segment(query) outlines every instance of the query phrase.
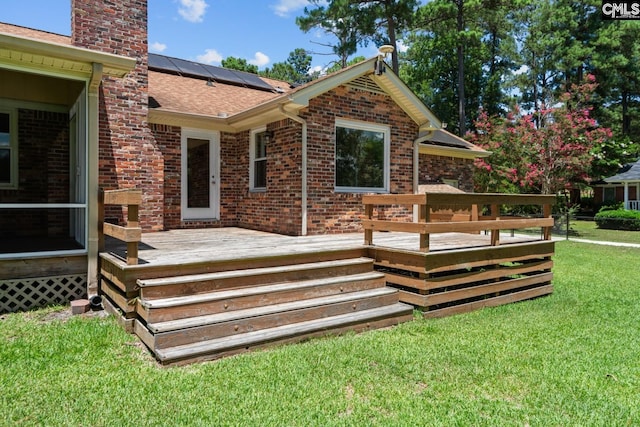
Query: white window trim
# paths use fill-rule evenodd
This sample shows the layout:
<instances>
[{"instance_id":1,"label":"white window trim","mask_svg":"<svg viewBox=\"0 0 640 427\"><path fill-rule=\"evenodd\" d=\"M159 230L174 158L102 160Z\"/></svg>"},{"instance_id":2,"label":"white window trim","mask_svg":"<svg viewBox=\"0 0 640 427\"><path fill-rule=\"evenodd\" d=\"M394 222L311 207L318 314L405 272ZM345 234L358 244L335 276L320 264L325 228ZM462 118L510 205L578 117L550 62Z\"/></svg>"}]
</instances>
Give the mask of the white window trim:
<instances>
[{"instance_id":1,"label":"white window trim","mask_svg":"<svg viewBox=\"0 0 640 427\"><path fill-rule=\"evenodd\" d=\"M0 113L7 114L9 115L9 138L10 161L11 173L8 183L0 183L0 189L5 190L18 190L18 184L19 157L18 152L19 148L18 139L18 113L17 108L0 108Z\"/></svg>"},{"instance_id":2,"label":"white window trim","mask_svg":"<svg viewBox=\"0 0 640 427\"><path fill-rule=\"evenodd\" d=\"M342 193L388 193L390 189L390 126L367 122L357 121L337 118L335 122L334 137L334 156L337 151L336 147L337 143L335 135L337 135L337 128L341 127L367 131L380 132L384 133L384 160L383 183L383 187L378 188L358 187L344 187L338 186L336 182L337 178L336 176L337 170L334 173L334 191ZM334 163L335 166L335 158Z\"/></svg>"},{"instance_id":3,"label":"white window trim","mask_svg":"<svg viewBox=\"0 0 640 427\"><path fill-rule=\"evenodd\" d=\"M267 188L266 187L257 187L254 185L255 181L255 163L262 160L267 161L267 157L262 158L256 158L255 156L256 136L261 133L266 132L266 127L263 127L251 130L250 135L250 139L249 150L250 154L249 167L249 190L253 192L266 192Z\"/></svg>"}]
</instances>

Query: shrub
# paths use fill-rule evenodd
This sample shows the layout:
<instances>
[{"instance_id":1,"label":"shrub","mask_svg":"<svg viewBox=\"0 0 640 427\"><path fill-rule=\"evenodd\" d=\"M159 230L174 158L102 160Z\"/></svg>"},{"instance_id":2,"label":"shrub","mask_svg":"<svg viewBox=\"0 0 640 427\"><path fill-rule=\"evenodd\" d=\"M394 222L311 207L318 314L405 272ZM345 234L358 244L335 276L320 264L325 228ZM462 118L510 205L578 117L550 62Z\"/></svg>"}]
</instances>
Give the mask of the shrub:
<instances>
[{"instance_id":1,"label":"shrub","mask_svg":"<svg viewBox=\"0 0 640 427\"><path fill-rule=\"evenodd\" d=\"M616 210L608 210L599 212L595 217L595 221L598 227L604 229L626 230L635 231L640 231L640 212L629 210L620 209Z\"/></svg>"}]
</instances>

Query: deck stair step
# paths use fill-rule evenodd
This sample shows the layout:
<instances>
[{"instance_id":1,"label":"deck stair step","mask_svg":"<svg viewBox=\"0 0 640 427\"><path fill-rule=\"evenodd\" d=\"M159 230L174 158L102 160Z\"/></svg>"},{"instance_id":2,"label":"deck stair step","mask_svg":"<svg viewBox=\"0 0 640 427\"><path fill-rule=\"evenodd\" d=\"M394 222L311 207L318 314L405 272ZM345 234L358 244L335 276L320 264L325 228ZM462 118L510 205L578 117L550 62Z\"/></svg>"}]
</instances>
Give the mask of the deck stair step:
<instances>
[{"instance_id":1,"label":"deck stair step","mask_svg":"<svg viewBox=\"0 0 640 427\"><path fill-rule=\"evenodd\" d=\"M157 299L151 299L141 298L138 304L138 313L148 322L159 322L204 315L219 312L224 312L312 298L323 296L383 287L385 277L383 273L371 272L350 275L272 284L217 291L207 293Z\"/></svg>"},{"instance_id":2,"label":"deck stair step","mask_svg":"<svg viewBox=\"0 0 640 427\"><path fill-rule=\"evenodd\" d=\"M245 287L268 283L282 282L354 274L372 271L372 265L373 261L369 258L360 257L317 262L235 270L218 272L146 279L137 279L137 285L140 289L140 296L144 298L164 298L172 296L190 295L224 289Z\"/></svg>"},{"instance_id":3,"label":"deck stair step","mask_svg":"<svg viewBox=\"0 0 640 427\"><path fill-rule=\"evenodd\" d=\"M212 359L278 343L294 342L306 338L338 333L350 330L360 331L394 325L402 321L409 320L413 314L412 306L399 303L391 305L317 319L279 326L232 336L213 339L190 344L180 345L154 350L157 357L163 364L173 364Z\"/></svg>"},{"instance_id":4,"label":"deck stair step","mask_svg":"<svg viewBox=\"0 0 640 427\"><path fill-rule=\"evenodd\" d=\"M209 273L136 280L141 290L135 304L135 311L138 317L134 323L134 331L163 364L180 364L212 359L274 344L300 341L310 337L340 333L346 331L361 331L394 325L413 319L413 307L399 302L400 290L386 286L386 274L374 270L372 258L341 258L337 260L288 264L272 267L260 267Z\"/></svg>"},{"instance_id":5,"label":"deck stair step","mask_svg":"<svg viewBox=\"0 0 640 427\"><path fill-rule=\"evenodd\" d=\"M159 348L181 345L255 331L304 321L316 318L320 318L350 313L360 310L376 308L394 304L398 302L398 295L395 289L384 287L337 295L332 295L259 307L156 323L149 323L145 326L153 335L153 348Z\"/></svg>"}]
</instances>

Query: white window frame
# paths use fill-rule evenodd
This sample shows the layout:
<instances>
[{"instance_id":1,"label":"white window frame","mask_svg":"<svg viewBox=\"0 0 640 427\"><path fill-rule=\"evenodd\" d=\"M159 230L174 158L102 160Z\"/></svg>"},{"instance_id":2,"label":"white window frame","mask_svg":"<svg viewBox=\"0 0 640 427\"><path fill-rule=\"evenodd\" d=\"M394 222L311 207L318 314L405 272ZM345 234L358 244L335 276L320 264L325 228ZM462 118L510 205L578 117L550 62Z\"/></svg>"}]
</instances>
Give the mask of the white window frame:
<instances>
[{"instance_id":1,"label":"white window frame","mask_svg":"<svg viewBox=\"0 0 640 427\"><path fill-rule=\"evenodd\" d=\"M335 192L366 193L388 193L390 189L390 126L380 124L337 118L335 122L334 136L334 155L337 156L337 127L347 128L366 131L379 132L383 133L384 137L383 183L383 187L346 187L337 185L337 167L334 173L334 188ZM336 164L337 157L334 160L334 167Z\"/></svg>"},{"instance_id":2,"label":"white window frame","mask_svg":"<svg viewBox=\"0 0 640 427\"><path fill-rule=\"evenodd\" d=\"M250 191L255 192L264 192L267 190L266 183L266 175L265 178L265 186L261 187L255 186L256 170L256 163L263 161L265 162L265 175L266 173L267 160L266 151L265 147L265 157L256 157L255 153L256 151L257 136L262 133L266 132L266 127L262 127L252 130L250 133L250 139L249 150L250 154L249 173L249 187ZM265 139L265 145L267 142Z\"/></svg>"},{"instance_id":3,"label":"white window frame","mask_svg":"<svg viewBox=\"0 0 640 427\"><path fill-rule=\"evenodd\" d=\"M9 115L9 144L8 148L10 153L10 159L9 157L11 171L10 172L9 182L0 183L0 189L5 190L18 190L18 170L19 166L18 145L18 115L17 108L0 108L0 113ZM5 149L8 147L0 147Z\"/></svg>"}]
</instances>

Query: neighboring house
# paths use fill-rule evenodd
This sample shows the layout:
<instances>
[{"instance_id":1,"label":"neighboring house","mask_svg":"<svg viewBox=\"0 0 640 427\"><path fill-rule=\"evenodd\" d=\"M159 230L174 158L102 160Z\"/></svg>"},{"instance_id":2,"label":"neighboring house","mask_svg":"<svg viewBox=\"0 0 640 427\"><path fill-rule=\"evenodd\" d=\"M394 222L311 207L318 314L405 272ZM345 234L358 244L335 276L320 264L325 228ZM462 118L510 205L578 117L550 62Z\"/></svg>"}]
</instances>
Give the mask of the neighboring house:
<instances>
[{"instance_id":1,"label":"neighboring house","mask_svg":"<svg viewBox=\"0 0 640 427\"><path fill-rule=\"evenodd\" d=\"M617 174L592 185L594 189L594 199L595 203L599 204L612 201L619 202L623 202L625 209L636 210L640 210L640 159L634 163L628 164L621 168Z\"/></svg>"},{"instance_id":2,"label":"neighboring house","mask_svg":"<svg viewBox=\"0 0 640 427\"><path fill-rule=\"evenodd\" d=\"M291 235L351 232L358 231L364 193L415 193L420 184L443 183L471 192L473 159L490 154L441 129L441 123L380 58L373 58L299 87L250 74L147 53L147 1L72 0L71 37L0 23L0 294L18 289L24 299L32 286L61 287L53 299L73 299L97 284L98 222L98 189L140 188L144 193L139 222L144 231L235 226ZM107 221L122 222L122 210L107 210Z\"/></svg>"}]
</instances>

